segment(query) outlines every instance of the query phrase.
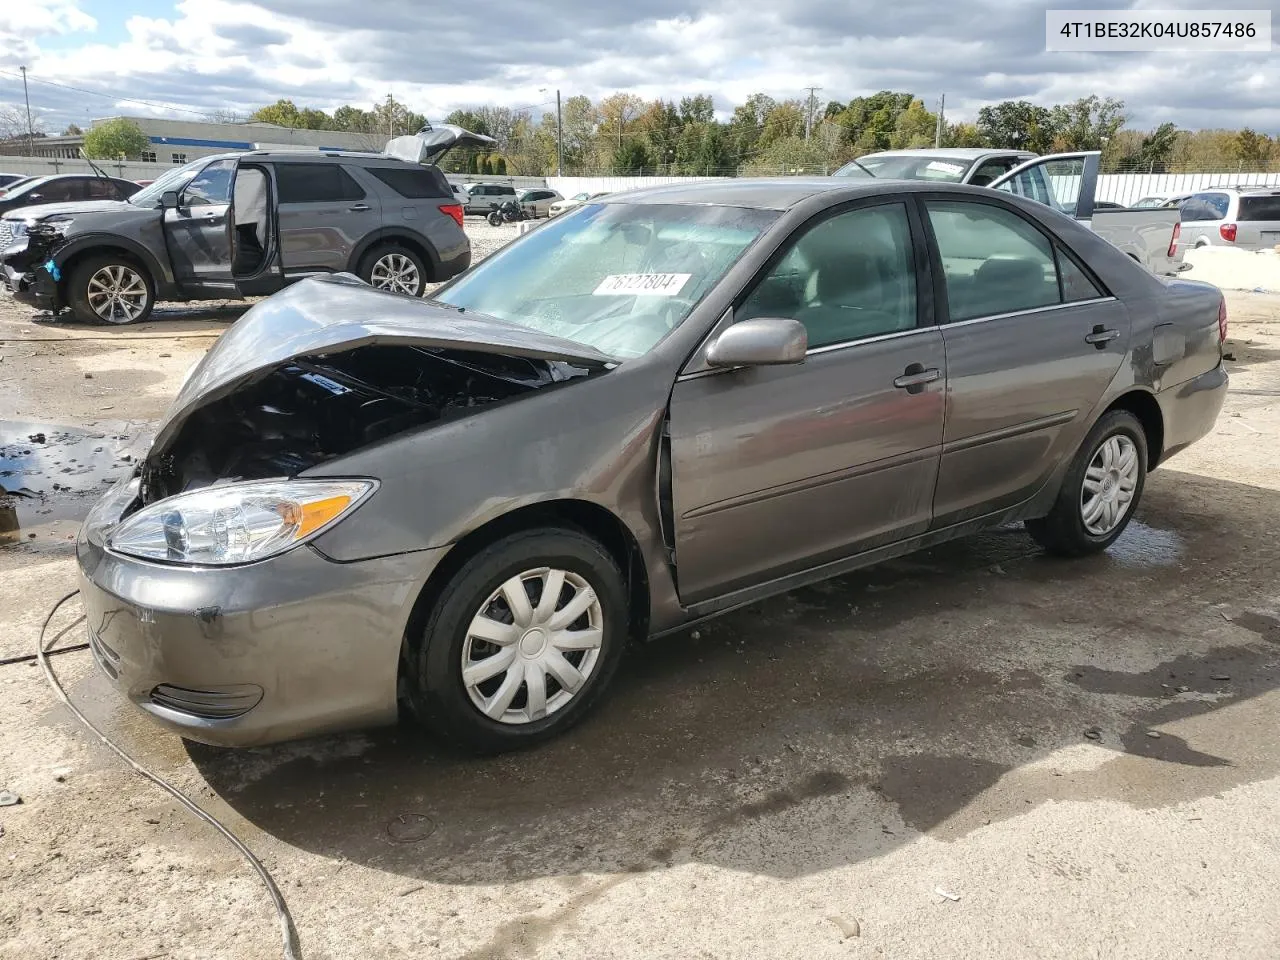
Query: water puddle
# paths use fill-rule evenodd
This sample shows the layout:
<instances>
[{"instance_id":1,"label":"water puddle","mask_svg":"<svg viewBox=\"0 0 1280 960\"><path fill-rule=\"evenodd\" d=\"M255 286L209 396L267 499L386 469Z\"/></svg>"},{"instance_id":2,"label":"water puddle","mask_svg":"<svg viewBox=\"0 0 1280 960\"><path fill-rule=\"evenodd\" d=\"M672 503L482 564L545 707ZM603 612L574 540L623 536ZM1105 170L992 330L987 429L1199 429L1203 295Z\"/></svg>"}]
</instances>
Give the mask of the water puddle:
<instances>
[{"instance_id":1,"label":"water puddle","mask_svg":"<svg viewBox=\"0 0 1280 960\"><path fill-rule=\"evenodd\" d=\"M1177 535L1169 531L1155 529L1135 519L1129 523L1122 535L1106 551L1107 555L1124 567L1153 567L1170 566L1177 562L1182 553L1182 541Z\"/></svg>"},{"instance_id":2,"label":"water puddle","mask_svg":"<svg viewBox=\"0 0 1280 960\"><path fill-rule=\"evenodd\" d=\"M93 430L32 422L0 420L0 545L72 539L85 515L109 485L131 470L136 456L144 450L148 436L146 425L133 422L102 424Z\"/></svg>"}]
</instances>

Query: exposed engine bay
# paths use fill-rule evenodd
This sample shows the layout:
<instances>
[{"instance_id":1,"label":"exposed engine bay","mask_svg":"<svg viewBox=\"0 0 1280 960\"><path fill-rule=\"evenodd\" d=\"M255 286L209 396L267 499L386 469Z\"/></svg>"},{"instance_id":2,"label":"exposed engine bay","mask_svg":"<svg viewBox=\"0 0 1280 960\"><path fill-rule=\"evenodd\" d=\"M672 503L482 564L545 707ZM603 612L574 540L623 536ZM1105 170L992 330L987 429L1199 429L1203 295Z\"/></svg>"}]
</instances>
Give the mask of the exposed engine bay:
<instances>
[{"instance_id":1,"label":"exposed engine bay","mask_svg":"<svg viewBox=\"0 0 1280 960\"><path fill-rule=\"evenodd\" d=\"M293 476L316 465L393 436L517 397L530 391L569 381L597 372L565 362L524 358L474 351L393 345L363 347L333 355L296 358L265 371L228 395L192 412L165 448L151 451L141 469L141 505L219 482Z\"/></svg>"}]
</instances>

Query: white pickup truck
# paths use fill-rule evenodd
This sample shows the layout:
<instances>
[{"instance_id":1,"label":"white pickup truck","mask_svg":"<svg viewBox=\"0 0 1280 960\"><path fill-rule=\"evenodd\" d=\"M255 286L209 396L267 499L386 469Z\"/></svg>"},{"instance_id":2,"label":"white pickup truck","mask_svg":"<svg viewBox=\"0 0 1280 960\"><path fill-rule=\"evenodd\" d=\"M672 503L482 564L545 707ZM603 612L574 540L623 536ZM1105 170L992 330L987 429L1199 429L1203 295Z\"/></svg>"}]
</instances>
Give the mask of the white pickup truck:
<instances>
[{"instance_id":1,"label":"white pickup truck","mask_svg":"<svg viewBox=\"0 0 1280 960\"><path fill-rule=\"evenodd\" d=\"M1174 276L1191 267L1183 261L1179 208L1134 208L1104 207L1095 203L1100 154L1096 151L1045 155L1013 150L948 148L918 148L867 154L836 170L834 176L929 180L985 186L1027 197L1071 215L1157 275Z\"/></svg>"}]
</instances>

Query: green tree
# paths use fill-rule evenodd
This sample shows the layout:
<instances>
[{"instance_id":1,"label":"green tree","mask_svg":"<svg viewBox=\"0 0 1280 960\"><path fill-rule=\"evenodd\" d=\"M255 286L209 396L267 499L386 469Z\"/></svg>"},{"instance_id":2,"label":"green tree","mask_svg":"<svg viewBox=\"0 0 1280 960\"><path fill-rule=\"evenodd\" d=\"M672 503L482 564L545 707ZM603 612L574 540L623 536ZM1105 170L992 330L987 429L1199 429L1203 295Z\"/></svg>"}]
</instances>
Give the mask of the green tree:
<instances>
[{"instance_id":1,"label":"green tree","mask_svg":"<svg viewBox=\"0 0 1280 960\"><path fill-rule=\"evenodd\" d=\"M507 166L505 158L500 155L494 155L491 159L491 164L492 172L497 175L507 175Z\"/></svg>"},{"instance_id":2,"label":"green tree","mask_svg":"<svg viewBox=\"0 0 1280 960\"><path fill-rule=\"evenodd\" d=\"M995 105L981 108L978 113L977 128L984 140L993 147L1013 149L1023 149L1041 153L1047 152L1053 144L1053 134L1050 111L1027 101L1005 101Z\"/></svg>"},{"instance_id":3,"label":"green tree","mask_svg":"<svg viewBox=\"0 0 1280 960\"><path fill-rule=\"evenodd\" d=\"M1136 159L1140 170L1145 170L1150 173L1168 173L1168 166L1177 142L1178 132L1175 124L1166 121L1141 139Z\"/></svg>"},{"instance_id":4,"label":"green tree","mask_svg":"<svg viewBox=\"0 0 1280 960\"><path fill-rule=\"evenodd\" d=\"M893 132L890 136L890 147L896 149L932 146L935 140L936 133L937 117L925 108L922 100L914 99L906 109L897 115Z\"/></svg>"},{"instance_id":5,"label":"green tree","mask_svg":"<svg viewBox=\"0 0 1280 960\"><path fill-rule=\"evenodd\" d=\"M476 153L471 153L466 156L465 163L465 173L474 175L479 173L478 164L478 159Z\"/></svg>"},{"instance_id":6,"label":"green tree","mask_svg":"<svg viewBox=\"0 0 1280 960\"><path fill-rule=\"evenodd\" d=\"M1269 136L1259 134L1250 128L1246 127L1237 132L1232 147L1233 158L1241 169L1253 172L1260 172L1266 169L1271 157L1273 142Z\"/></svg>"},{"instance_id":7,"label":"green tree","mask_svg":"<svg viewBox=\"0 0 1280 960\"><path fill-rule=\"evenodd\" d=\"M847 138L862 152L889 149L897 126L898 117L909 109L916 100L913 94L893 91L881 91L868 97L856 97L832 118L847 130Z\"/></svg>"},{"instance_id":8,"label":"green tree","mask_svg":"<svg viewBox=\"0 0 1280 960\"><path fill-rule=\"evenodd\" d=\"M67 126L62 135L65 136L79 136L83 134L82 128L73 123Z\"/></svg>"},{"instance_id":9,"label":"green tree","mask_svg":"<svg viewBox=\"0 0 1280 960\"><path fill-rule=\"evenodd\" d=\"M1061 151L1082 150L1102 150L1105 144L1118 132L1125 122L1124 102L1114 98L1100 98L1096 94L1065 104L1056 105L1049 111L1048 126L1053 130L1052 149Z\"/></svg>"},{"instance_id":10,"label":"green tree","mask_svg":"<svg viewBox=\"0 0 1280 960\"><path fill-rule=\"evenodd\" d=\"M340 131L356 133L370 133L374 131L375 118L371 112L349 105L344 105L335 110L332 117L333 129Z\"/></svg>"},{"instance_id":11,"label":"green tree","mask_svg":"<svg viewBox=\"0 0 1280 960\"><path fill-rule=\"evenodd\" d=\"M637 139L631 139L623 142L621 146L615 149L612 159L612 165L615 175L642 175L645 167L651 162L644 143Z\"/></svg>"},{"instance_id":12,"label":"green tree","mask_svg":"<svg viewBox=\"0 0 1280 960\"><path fill-rule=\"evenodd\" d=\"M699 124L709 124L714 122L714 101L712 95L698 95L681 98L679 112L680 125Z\"/></svg>"},{"instance_id":13,"label":"green tree","mask_svg":"<svg viewBox=\"0 0 1280 960\"><path fill-rule=\"evenodd\" d=\"M944 133L944 145L949 147L966 148L971 148L987 146L981 133L975 124L964 122L947 124Z\"/></svg>"},{"instance_id":14,"label":"green tree","mask_svg":"<svg viewBox=\"0 0 1280 960\"><path fill-rule=\"evenodd\" d=\"M766 150L776 142L795 137L802 137L805 127L805 112L799 100L789 100L784 102L775 104L766 116L758 140L759 148Z\"/></svg>"},{"instance_id":15,"label":"green tree","mask_svg":"<svg viewBox=\"0 0 1280 960\"><path fill-rule=\"evenodd\" d=\"M282 98L275 103L255 110L250 116L250 120L254 122L267 123L285 127L299 127L303 125L300 121L299 110L292 100Z\"/></svg>"},{"instance_id":16,"label":"green tree","mask_svg":"<svg viewBox=\"0 0 1280 960\"><path fill-rule=\"evenodd\" d=\"M116 118L96 125L85 135L83 147L86 156L95 159L117 159L122 157L131 159L139 157L150 145L149 139L134 121L123 118Z\"/></svg>"}]
</instances>

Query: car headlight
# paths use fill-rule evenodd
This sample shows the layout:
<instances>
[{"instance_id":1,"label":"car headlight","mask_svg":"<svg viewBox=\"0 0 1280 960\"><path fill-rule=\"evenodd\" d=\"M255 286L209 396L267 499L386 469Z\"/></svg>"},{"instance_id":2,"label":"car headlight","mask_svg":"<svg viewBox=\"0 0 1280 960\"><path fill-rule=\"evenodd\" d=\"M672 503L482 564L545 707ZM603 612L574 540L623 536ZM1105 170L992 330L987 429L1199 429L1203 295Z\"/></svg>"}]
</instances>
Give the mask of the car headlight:
<instances>
[{"instance_id":1,"label":"car headlight","mask_svg":"<svg viewBox=\"0 0 1280 960\"><path fill-rule=\"evenodd\" d=\"M35 221L17 220L5 221L8 225L11 237L16 239L25 235L29 224Z\"/></svg>"},{"instance_id":2,"label":"car headlight","mask_svg":"<svg viewBox=\"0 0 1280 960\"><path fill-rule=\"evenodd\" d=\"M120 524L110 536L107 545L114 552L149 560L180 564L223 566L249 563L278 555L317 536L365 501L378 486L374 480L293 479L289 480L234 482L176 495L148 506Z\"/></svg>"},{"instance_id":3,"label":"car headlight","mask_svg":"<svg viewBox=\"0 0 1280 960\"><path fill-rule=\"evenodd\" d=\"M32 229L39 227L61 237L65 235L73 223L73 219L69 217L50 217L45 219L35 218L29 218L24 222L28 232Z\"/></svg>"}]
</instances>

